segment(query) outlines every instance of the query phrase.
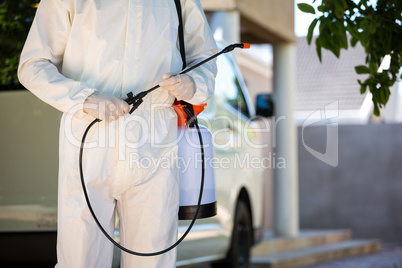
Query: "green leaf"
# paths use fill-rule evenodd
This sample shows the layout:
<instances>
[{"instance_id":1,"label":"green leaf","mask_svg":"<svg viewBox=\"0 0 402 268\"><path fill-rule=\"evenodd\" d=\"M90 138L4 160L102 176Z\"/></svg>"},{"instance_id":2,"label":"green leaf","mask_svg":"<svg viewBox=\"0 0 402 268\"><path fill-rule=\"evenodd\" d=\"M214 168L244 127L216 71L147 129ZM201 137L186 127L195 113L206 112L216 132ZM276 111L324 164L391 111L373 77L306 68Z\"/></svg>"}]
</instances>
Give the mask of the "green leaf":
<instances>
[{"instance_id":1,"label":"green leaf","mask_svg":"<svg viewBox=\"0 0 402 268\"><path fill-rule=\"evenodd\" d=\"M300 3L297 5L299 9L300 10L305 13L308 13L315 14L315 10L314 7L308 4L304 3Z\"/></svg>"},{"instance_id":2,"label":"green leaf","mask_svg":"<svg viewBox=\"0 0 402 268\"><path fill-rule=\"evenodd\" d=\"M325 12L325 6L323 5L321 5L317 7L317 10L323 13Z\"/></svg>"},{"instance_id":3,"label":"green leaf","mask_svg":"<svg viewBox=\"0 0 402 268\"><path fill-rule=\"evenodd\" d=\"M346 20L347 24L347 26L346 27L351 36L355 38L358 38L359 34L357 30L357 26L351 21L350 20Z\"/></svg>"},{"instance_id":4,"label":"green leaf","mask_svg":"<svg viewBox=\"0 0 402 268\"><path fill-rule=\"evenodd\" d=\"M370 20L368 21L367 30L368 30L370 34L374 34L377 30L377 29L379 26L379 22L375 20Z\"/></svg>"},{"instance_id":5,"label":"green leaf","mask_svg":"<svg viewBox=\"0 0 402 268\"><path fill-rule=\"evenodd\" d=\"M391 94L388 86L384 86L380 88L380 89L382 93L382 98L383 102L381 102L385 105L388 102L390 94Z\"/></svg>"},{"instance_id":6,"label":"green leaf","mask_svg":"<svg viewBox=\"0 0 402 268\"><path fill-rule=\"evenodd\" d=\"M400 69L396 66L390 66L389 71L394 74L398 73L398 69Z\"/></svg>"},{"instance_id":7,"label":"green leaf","mask_svg":"<svg viewBox=\"0 0 402 268\"><path fill-rule=\"evenodd\" d=\"M341 48L344 48L346 50L348 49L348 45L347 36L346 32L342 32L344 33L342 34L340 40Z\"/></svg>"},{"instance_id":8,"label":"green leaf","mask_svg":"<svg viewBox=\"0 0 402 268\"><path fill-rule=\"evenodd\" d=\"M348 47L348 44L346 30L343 26L342 28L342 23L339 23L341 28L340 27L340 31L337 36L338 37L340 38L338 39L340 44L340 47L345 49L345 51Z\"/></svg>"},{"instance_id":9,"label":"green leaf","mask_svg":"<svg viewBox=\"0 0 402 268\"><path fill-rule=\"evenodd\" d=\"M377 89L377 93L376 96L377 102L379 102L380 107L386 104L389 98L390 94L389 88L386 86L381 86L381 87Z\"/></svg>"},{"instance_id":10,"label":"green leaf","mask_svg":"<svg viewBox=\"0 0 402 268\"><path fill-rule=\"evenodd\" d=\"M319 40L320 39L316 39L316 51L319 58L320 62L322 62L322 57L321 46Z\"/></svg>"},{"instance_id":11,"label":"green leaf","mask_svg":"<svg viewBox=\"0 0 402 268\"><path fill-rule=\"evenodd\" d=\"M341 2L339 1L333 1L334 5L334 13L335 15L338 19L343 17L344 13L344 9Z\"/></svg>"},{"instance_id":12,"label":"green leaf","mask_svg":"<svg viewBox=\"0 0 402 268\"><path fill-rule=\"evenodd\" d=\"M371 73L376 73L378 69L378 68L377 64L373 61L371 61L369 65L369 69Z\"/></svg>"},{"instance_id":13,"label":"green leaf","mask_svg":"<svg viewBox=\"0 0 402 268\"><path fill-rule=\"evenodd\" d=\"M367 85L363 85L365 84L361 85L360 89L360 93L363 94L365 93L367 89Z\"/></svg>"},{"instance_id":14,"label":"green leaf","mask_svg":"<svg viewBox=\"0 0 402 268\"><path fill-rule=\"evenodd\" d=\"M355 48L355 46L359 40L358 38L352 37L350 42L353 48L354 46Z\"/></svg>"},{"instance_id":15,"label":"green leaf","mask_svg":"<svg viewBox=\"0 0 402 268\"><path fill-rule=\"evenodd\" d=\"M341 47L339 42L336 42L334 45L334 47L332 51L338 59L340 56L340 51Z\"/></svg>"},{"instance_id":16,"label":"green leaf","mask_svg":"<svg viewBox=\"0 0 402 268\"><path fill-rule=\"evenodd\" d=\"M329 50L333 52L334 46L334 41L329 30L325 29L325 31L321 31L321 33L317 40L320 40L320 45L324 48Z\"/></svg>"},{"instance_id":17,"label":"green leaf","mask_svg":"<svg viewBox=\"0 0 402 268\"><path fill-rule=\"evenodd\" d=\"M355 69L356 73L359 74L366 74L370 73L370 72L369 68L363 65L358 65L360 66L356 66Z\"/></svg>"},{"instance_id":18,"label":"green leaf","mask_svg":"<svg viewBox=\"0 0 402 268\"><path fill-rule=\"evenodd\" d=\"M335 16L338 18L342 18L343 16L343 11L338 9L336 9L335 12Z\"/></svg>"},{"instance_id":19,"label":"green leaf","mask_svg":"<svg viewBox=\"0 0 402 268\"><path fill-rule=\"evenodd\" d=\"M374 103L374 115L379 116L380 114L379 108L377 103L373 101Z\"/></svg>"},{"instance_id":20,"label":"green leaf","mask_svg":"<svg viewBox=\"0 0 402 268\"><path fill-rule=\"evenodd\" d=\"M314 19L311 23L308 29L307 40L307 41L310 46L312 38L314 30L314 28L315 28L318 21L318 19Z\"/></svg>"}]
</instances>

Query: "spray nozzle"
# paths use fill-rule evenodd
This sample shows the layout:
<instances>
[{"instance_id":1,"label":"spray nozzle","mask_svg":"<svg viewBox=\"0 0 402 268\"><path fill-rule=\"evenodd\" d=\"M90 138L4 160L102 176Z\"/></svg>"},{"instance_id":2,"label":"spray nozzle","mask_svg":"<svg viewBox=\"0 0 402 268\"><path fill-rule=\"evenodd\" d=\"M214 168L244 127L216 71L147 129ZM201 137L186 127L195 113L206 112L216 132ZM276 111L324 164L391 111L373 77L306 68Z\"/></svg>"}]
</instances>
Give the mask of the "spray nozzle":
<instances>
[{"instance_id":1,"label":"spray nozzle","mask_svg":"<svg viewBox=\"0 0 402 268\"><path fill-rule=\"evenodd\" d=\"M246 49L250 48L250 44L248 43L242 43L243 47L240 48L245 49Z\"/></svg>"},{"instance_id":2,"label":"spray nozzle","mask_svg":"<svg viewBox=\"0 0 402 268\"><path fill-rule=\"evenodd\" d=\"M231 51L235 49L236 48L246 49L250 48L250 44L246 43L235 43L237 44L233 44L228 46L221 51L224 53L226 53Z\"/></svg>"}]
</instances>

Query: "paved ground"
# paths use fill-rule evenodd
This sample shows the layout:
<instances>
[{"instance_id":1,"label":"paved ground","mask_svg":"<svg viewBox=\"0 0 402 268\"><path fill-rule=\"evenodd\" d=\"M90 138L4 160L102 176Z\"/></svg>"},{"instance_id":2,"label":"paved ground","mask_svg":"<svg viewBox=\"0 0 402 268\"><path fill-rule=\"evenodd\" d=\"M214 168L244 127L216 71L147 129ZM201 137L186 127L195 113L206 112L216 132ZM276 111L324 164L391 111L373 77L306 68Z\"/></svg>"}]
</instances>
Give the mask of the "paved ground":
<instances>
[{"instance_id":1,"label":"paved ground","mask_svg":"<svg viewBox=\"0 0 402 268\"><path fill-rule=\"evenodd\" d=\"M383 244L381 252L374 254L357 257L349 258L344 259L310 266L302 267L305 268L402 268L402 243L398 244ZM53 267L54 264L33 265L31 264L27 265L23 265L7 264L1 263L0 267L9 268L7 267L19 268L23 268L27 267L34 268L38 268ZM211 268L211 265L204 265L202 266L195 266L192 268Z\"/></svg>"},{"instance_id":2,"label":"paved ground","mask_svg":"<svg viewBox=\"0 0 402 268\"><path fill-rule=\"evenodd\" d=\"M382 244L382 251L378 253L364 256L350 258L334 261L324 263L311 266L303 267L306 268L402 268L402 244Z\"/></svg>"},{"instance_id":3,"label":"paved ground","mask_svg":"<svg viewBox=\"0 0 402 268\"><path fill-rule=\"evenodd\" d=\"M381 252L374 254L356 257L343 259L310 266L302 267L305 268L402 268L402 244L383 244ZM193 268L212 268L208 264L203 266L197 266Z\"/></svg>"}]
</instances>

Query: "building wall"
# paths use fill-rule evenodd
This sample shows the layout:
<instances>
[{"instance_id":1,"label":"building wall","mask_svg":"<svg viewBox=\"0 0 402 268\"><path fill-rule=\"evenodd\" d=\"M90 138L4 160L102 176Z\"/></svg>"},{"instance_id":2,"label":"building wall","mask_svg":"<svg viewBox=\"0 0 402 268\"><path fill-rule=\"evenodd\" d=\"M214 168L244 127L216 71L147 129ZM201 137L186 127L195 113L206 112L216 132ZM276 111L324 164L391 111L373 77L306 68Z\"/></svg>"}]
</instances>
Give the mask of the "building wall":
<instances>
[{"instance_id":1,"label":"building wall","mask_svg":"<svg viewBox=\"0 0 402 268\"><path fill-rule=\"evenodd\" d=\"M303 146L302 133L302 128L299 127L299 162L300 224L301 228L351 228L355 238L380 238L388 242L402 241L402 141L402 124L372 124L370 125L343 125L338 127L339 139L339 163L337 167L331 167L312 156ZM320 152L325 153L326 137L326 126L311 126L304 129L304 141L307 145Z\"/></svg>"}]
</instances>

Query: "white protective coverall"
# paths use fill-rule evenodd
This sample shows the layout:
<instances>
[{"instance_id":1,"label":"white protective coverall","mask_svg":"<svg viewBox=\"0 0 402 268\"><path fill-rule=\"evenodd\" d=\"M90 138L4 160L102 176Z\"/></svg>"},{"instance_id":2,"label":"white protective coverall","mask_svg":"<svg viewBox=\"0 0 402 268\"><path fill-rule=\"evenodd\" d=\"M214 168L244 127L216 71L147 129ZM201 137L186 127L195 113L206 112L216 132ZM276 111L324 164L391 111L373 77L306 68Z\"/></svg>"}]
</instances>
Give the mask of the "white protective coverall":
<instances>
[{"instance_id":1,"label":"white protective coverall","mask_svg":"<svg viewBox=\"0 0 402 268\"><path fill-rule=\"evenodd\" d=\"M78 164L80 142L85 129L94 118L83 112L83 102L95 91L124 98L128 92L139 93L159 83L165 73L181 71L182 63L178 42L178 18L174 0L41 0L21 56L18 73L21 83L34 94L42 100L63 112L60 130L58 202L58 232L57 245L58 263L55 267L70 268L111 267L113 245L104 237L91 216L81 188ZM115 208L120 217L120 242L129 249L141 252L159 251L173 244L177 239L179 191L179 183L177 163L177 118L172 105L174 98L167 90L157 89L145 97L142 105L132 114L128 114L109 124L102 122L94 125L88 134L83 163L84 174L90 200L97 216L109 234L113 236ZM181 0L183 15L187 62L189 66L218 52L199 0ZM199 104L206 101L214 92L215 62L211 61L188 73L194 79L197 89L195 95L189 102ZM176 251L172 251L156 257L138 257L122 252L122 267L175 267Z\"/></svg>"}]
</instances>

